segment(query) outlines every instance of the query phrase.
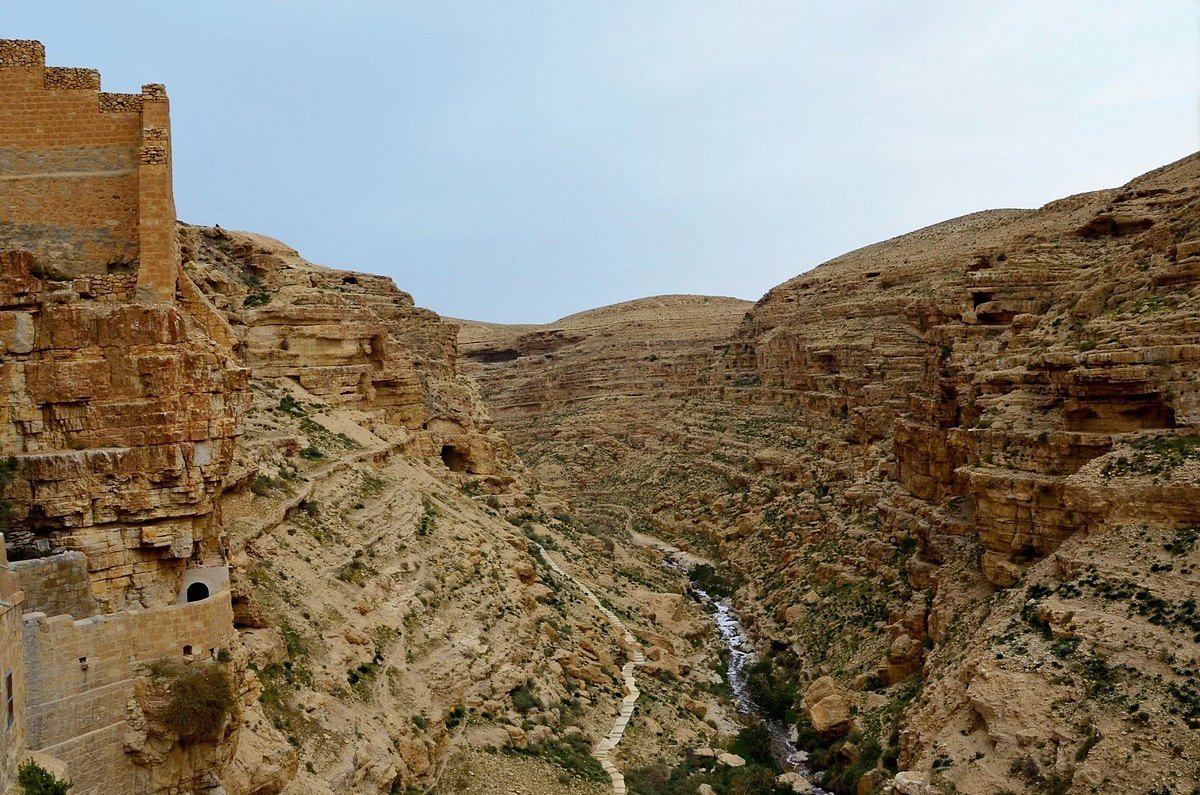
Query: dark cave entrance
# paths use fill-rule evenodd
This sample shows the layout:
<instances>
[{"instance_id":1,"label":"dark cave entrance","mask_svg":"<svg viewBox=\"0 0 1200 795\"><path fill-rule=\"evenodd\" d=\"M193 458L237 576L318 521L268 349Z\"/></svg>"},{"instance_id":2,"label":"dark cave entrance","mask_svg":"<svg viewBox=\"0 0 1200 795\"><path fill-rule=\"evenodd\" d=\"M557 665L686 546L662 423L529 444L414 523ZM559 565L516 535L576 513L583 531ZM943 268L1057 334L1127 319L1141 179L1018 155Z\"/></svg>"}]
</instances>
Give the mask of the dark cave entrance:
<instances>
[{"instance_id":1,"label":"dark cave entrance","mask_svg":"<svg viewBox=\"0 0 1200 795\"><path fill-rule=\"evenodd\" d=\"M452 445L444 445L441 449L440 456L447 468L454 472L461 473L465 473L469 471L470 460L467 454Z\"/></svg>"}]
</instances>

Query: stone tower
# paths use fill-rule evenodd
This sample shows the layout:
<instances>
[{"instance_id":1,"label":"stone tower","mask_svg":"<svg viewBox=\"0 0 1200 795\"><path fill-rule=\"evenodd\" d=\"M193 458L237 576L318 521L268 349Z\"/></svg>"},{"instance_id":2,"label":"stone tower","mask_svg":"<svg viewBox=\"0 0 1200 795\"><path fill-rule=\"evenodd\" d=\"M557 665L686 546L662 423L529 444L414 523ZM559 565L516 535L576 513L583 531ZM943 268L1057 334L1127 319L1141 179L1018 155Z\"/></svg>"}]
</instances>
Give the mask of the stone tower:
<instances>
[{"instance_id":1,"label":"stone tower","mask_svg":"<svg viewBox=\"0 0 1200 795\"><path fill-rule=\"evenodd\" d=\"M63 280L82 278L97 297L146 302L173 302L180 265L172 187L169 106L164 87L156 84L144 85L140 94L102 93L97 70L46 66L44 46L36 41L0 40L0 205L0 247L32 251L50 275Z\"/></svg>"}]
</instances>

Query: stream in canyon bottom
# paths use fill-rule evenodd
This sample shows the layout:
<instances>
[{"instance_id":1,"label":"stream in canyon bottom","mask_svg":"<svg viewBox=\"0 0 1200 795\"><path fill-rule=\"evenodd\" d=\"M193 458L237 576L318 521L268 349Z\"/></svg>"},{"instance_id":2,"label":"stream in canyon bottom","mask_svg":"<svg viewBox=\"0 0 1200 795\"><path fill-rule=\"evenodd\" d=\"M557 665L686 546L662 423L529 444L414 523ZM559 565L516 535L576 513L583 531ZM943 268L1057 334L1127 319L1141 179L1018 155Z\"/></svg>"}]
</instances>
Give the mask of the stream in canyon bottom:
<instances>
[{"instance_id":1,"label":"stream in canyon bottom","mask_svg":"<svg viewBox=\"0 0 1200 795\"><path fill-rule=\"evenodd\" d=\"M772 754L783 771L797 773L811 783L812 771L807 762L807 754L796 747L794 731L783 721L767 717L754 700L749 688L748 671L755 661L756 655L743 627L734 612L729 598L718 599L692 584L689 591L709 610L714 620L717 632L728 653L727 680L737 713L747 722L760 722L767 728ZM665 553L664 565L686 577L688 573L687 562L676 555L681 552L661 542L655 545ZM811 792L815 795L830 795L814 784Z\"/></svg>"}]
</instances>

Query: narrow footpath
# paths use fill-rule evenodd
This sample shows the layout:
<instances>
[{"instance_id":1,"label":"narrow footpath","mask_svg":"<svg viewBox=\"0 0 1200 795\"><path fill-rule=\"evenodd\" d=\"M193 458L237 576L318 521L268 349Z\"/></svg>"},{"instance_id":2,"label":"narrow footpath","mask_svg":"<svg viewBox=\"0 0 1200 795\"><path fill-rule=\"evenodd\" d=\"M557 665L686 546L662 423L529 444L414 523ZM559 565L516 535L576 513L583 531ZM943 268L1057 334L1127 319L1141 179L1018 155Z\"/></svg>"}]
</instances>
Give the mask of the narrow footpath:
<instances>
[{"instance_id":1,"label":"narrow footpath","mask_svg":"<svg viewBox=\"0 0 1200 795\"><path fill-rule=\"evenodd\" d=\"M626 795L626 785L622 774L613 761L616 749L621 740L635 709L635 705L640 695L633 673L634 667L644 665L646 661L636 639L615 613L605 607L591 589L573 575L565 571L549 556L544 548L537 545L541 557L553 570L573 582L621 634L632 658L622 666L622 676L626 692L617 717L608 733L592 750L592 754L612 779L614 795Z\"/></svg>"}]
</instances>

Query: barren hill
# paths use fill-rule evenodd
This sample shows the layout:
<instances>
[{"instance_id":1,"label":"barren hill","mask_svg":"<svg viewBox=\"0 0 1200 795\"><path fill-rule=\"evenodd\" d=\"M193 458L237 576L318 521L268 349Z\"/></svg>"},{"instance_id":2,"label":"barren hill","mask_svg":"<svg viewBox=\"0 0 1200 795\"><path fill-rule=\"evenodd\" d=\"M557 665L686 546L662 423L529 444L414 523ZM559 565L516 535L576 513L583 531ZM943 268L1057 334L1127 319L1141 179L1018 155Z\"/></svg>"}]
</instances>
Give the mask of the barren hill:
<instances>
[{"instance_id":1,"label":"barren hill","mask_svg":"<svg viewBox=\"0 0 1200 795\"><path fill-rule=\"evenodd\" d=\"M809 737L813 756L837 791L872 791L899 770L901 791L918 791L926 782L948 791L1191 792L1199 756L1200 688L1194 596L1200 586L1196 526L1200 519L1200 396L1195 363L1200 356L1200 155L1192 155L1115 189L1068 197L1036 210L999 210L964 216L843 255L771 290L723 338L714 324L701 352L690 335L675 349L676 328L693 322L686 307L648 319L650 326L621 322L557 330L564 344L542 350L554 332L464 326L460 339L494 417L533 469L593 508L616 502L633 508L642 526L721 556L742 581L736 601L755 621L762 652L773 660L773 686L792 690L802 724L823 723L826 710L797 698L828 674L858 712L851 726ZM687 362L682 368L654 369L649 350L660 360ZM583 317L622 317L603 308Z\"/></svg>"}]
</instances>

